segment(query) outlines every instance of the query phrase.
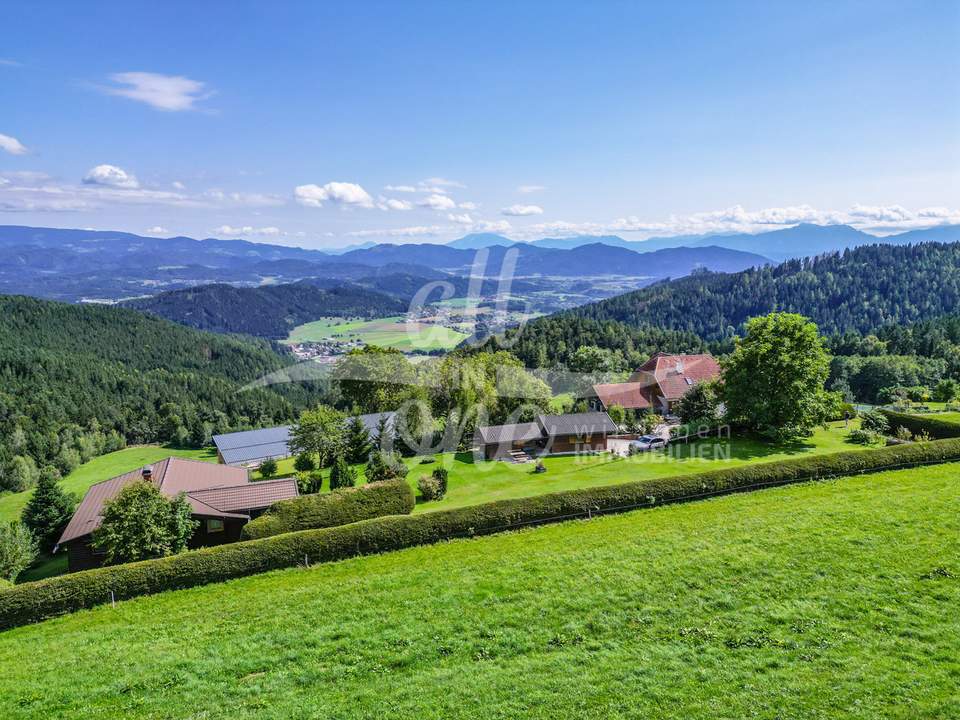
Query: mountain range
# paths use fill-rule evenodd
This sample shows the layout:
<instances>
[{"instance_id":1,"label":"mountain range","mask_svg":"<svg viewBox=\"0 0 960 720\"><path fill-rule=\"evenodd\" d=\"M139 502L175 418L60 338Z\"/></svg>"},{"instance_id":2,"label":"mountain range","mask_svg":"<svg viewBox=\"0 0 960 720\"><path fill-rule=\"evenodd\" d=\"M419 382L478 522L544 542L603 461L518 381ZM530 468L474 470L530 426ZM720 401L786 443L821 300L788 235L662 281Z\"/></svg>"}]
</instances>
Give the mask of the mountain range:
<instances>
[{"instance_id":1,"label":"mountain range","mask_svg":"<svg viewBox=\"0 0 960 720\"><path fill-rule=\"evenodd\" d=\"M925 242L960 242L960 225L947 225L884 236L878 236L858 230L848 225L819 225L806 223L787 228L758 233L713 233L650 238L642 241L629 241L615 235L580 235L564 238L546 238L520 243L502 235L487 233L467 235L446 245L460 249L477 249L501 246L507 247L519 244L541 248L570 249L597 243L644 253L670 248L686 247L693 248L713 246L753 253L778 261L799 257L806 257L876 243L901 245Z\"/></svg>"},{"instance_id":2,"label":"mountain range","mask_svg":"<svg viewBox=\"0 0 960 720\"><path fill-rule=\"evenodd\" d=\"M643 254L597 242L570 249L543 248L528 244L518 245L515 254L502 245L490 246L485 265L475 266L477 251L436 244L384 244L347 250L338 255L303 248L235 240L145 237L123 232L0 226L0 292L72 301L125 299L212 283L255 285L322 279L353 281L365 278L399 275L428 280L459 276L499 277L504 274L504 262L515 260L514 276L563 277L627 276L649 280L686 275L700 268L730 272L769 262L765 257L747 252L714 247L666 249Z\"/></svg>"}]
</instances>

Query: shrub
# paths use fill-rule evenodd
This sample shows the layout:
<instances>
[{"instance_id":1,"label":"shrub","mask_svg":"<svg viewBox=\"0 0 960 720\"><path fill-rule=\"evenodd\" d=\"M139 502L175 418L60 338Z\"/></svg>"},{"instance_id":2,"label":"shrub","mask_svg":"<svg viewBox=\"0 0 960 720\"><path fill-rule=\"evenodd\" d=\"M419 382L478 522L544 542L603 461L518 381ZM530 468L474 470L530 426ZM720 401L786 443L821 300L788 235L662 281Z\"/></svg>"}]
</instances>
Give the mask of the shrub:
<instances>
[{"instance_id":1,"label":"shrub","mask_svg":"<svg viewBox=\"0 0 960 720\"><path fill-rule=\"evenodd\" d=\"M22 571L33 562L37 554L37 542L28 528L18 522L12 522L7 524L0 524L0 578L8 580L12 583Z\"/></svg>"},{"instance_id":2,"label":"shrub","mask_svg":"<svg viewBox=\"0 0 960 720\"><path fill-rule=\"evenodd\" d=\"M356 474L343 457L338 457L334 462L333 466L330 473L330 489L334 490L347 487L353 487L356 483Z\"/></svg>"},{"instance_id":3,"label":"shrub","mask_svg":"<svg viewBox=\"0 0 960 720\"><path fill-rule=\"evenodd\" d=\"M440 487L440 497L442 498L446 494L448 486L448 478L449 474L447 469L443 467L438 467L433 470L432 475L438 482Z\"/></svg>"},{"instance_id":4,"label":"shrub","mask_svg":"<svg viewBox=\"0 0 960 720\"><path fill-rule=\"evenodd\" d=\"M398 479L404 479L408 473L408 469L398 454L379 450L372 453L366 466L365 475L367 482L381 482Z\"/></svg>"},{"instance_id":5,"label":"shrub","mask_svg":"<svg viewBox=\"0 0 960 720\"><path fill-rule=\"evenodd\" d=\"M908 441L912 440L913 435L908 429L902 426L898 426L895 432L895 437L900 440L904 441Z\"/></svg>"},{"instance_id":6,"label":"shrub","mask_svg":"<svg viewBox=\"0 0 960 720\"><path fill-rule=\"evenodd\" d=\"M446 468L441 467L435 469L430 476L425 475L420 477L418 484L418 490L425 501L439 500L443 498L447 492L448 478L448 472Z\"/></svg>"},{"instance_id":7,"label":"shrub","mask_svg":"<svg viewBox=\"0 0 960 720\"><path fill-rule=\"evenodd\" d=\"M278 465L276 460L272 458L268 458L261 463L259 469L261 477L265 479L269 479L276 475L278 469Z\"/></svg>"},{"instance_id":8,"label":"shrub","mask_svg":"<svg viewBox=\"0 0 960 720\"><path fill-rule=\"evenodd\" d=\"M410 513L414 506L413 492L405 481L395 481L367 485L356 488L341 488L325 494L307 495L275 503L264 514L248 523L243 530L244 537L254 539L308 529L327 528L385 515Z\"/></svg>"},{"instance_id":9,"label":"shrub","mask_svg":"<svg viewBox=\"0 0 960 720\"><path fill-rule=\"evenodd\" d=\"M605 512L615 512L809 480L939 462L960 461L960 438L920 444L897 445L868 451L859 450L770 463L761 463L703 473L576 490L415 515L391 515L348 524L195 550L165 558L79 572L15 586L0 593L0 628L11 627L107 602L112 598L122 599L174 589L185 588L302 564L305 558L312 562L332 561L360 555L391 551L453 538L493 533L516 527ZM412 494L407 486L407 507L412 508ZM358 488L337 493L360 493L367 488ZM334 494L314 497L331 498Z\"/></svg>"},{"instance_id":10,"label":"shrub","mask_svg":"<svg viewBox=\"0 0 960 720\"><path fill-rule=\"evenodd\" d=\"M937 439L960 438L960 423L951 422L932 416L921 417L884 409L880 411L886 418L891 425L904 427L912 432L914 436L926 433L929 437Z\"/></svg>"},{"instance_id":11,"label":"shrub","mask_svg":"<svg viewBox=\"0 0 960 720\"><path fill-rule=\"evenodd\" d=\"M861 415L861 429L883 434L889 433L890 424L886 416L877 409L864 411Z\"/></svg>"},{"instance_id":12,"label":"shrub","mask_svg":"<svg viewBox=\"0 0 960 720\"><path fill-rule=\"evenodd\" d=\"M421 475L418 481L418 490L421 496L424 501L430 501L439 500L443 495L439 480L435 477L431 475Z\"/></svg>"},{"instance_id":13,"label":"shrub","mask_svg":"<svg viewBox=\"0 0 960 720\"><path fill-rule=\"evenodd\" d=\"M851 431L847 437L848 441L858 444L867 445L872 445L877 444L881 441L882 437L879 433L871 430L859 429Z\"/></svg>"},{"instance_id":14,"label":"shrub","mask_svg":"<svg viewBox=\"0 0 960 720\"><path fill-rule=\"evenodd\" d=\"M296 474L296 479L298 487L298 491L300 495L305 495L317 493L322 489L323 477L322 471L316 470L311 472L301 472Z\"/></svg>"},{"instance_id":15,"label":"shrub","mask_svg":"<svg viewBox=\"0 0 960 720\"><path fill-rule=\"evenodd\" d=\"M302 473L307 473L316 469L316 464L312 456L308 453L300 453L295 457L294 466L295 471Z\"/></svg>"}]
</instances>

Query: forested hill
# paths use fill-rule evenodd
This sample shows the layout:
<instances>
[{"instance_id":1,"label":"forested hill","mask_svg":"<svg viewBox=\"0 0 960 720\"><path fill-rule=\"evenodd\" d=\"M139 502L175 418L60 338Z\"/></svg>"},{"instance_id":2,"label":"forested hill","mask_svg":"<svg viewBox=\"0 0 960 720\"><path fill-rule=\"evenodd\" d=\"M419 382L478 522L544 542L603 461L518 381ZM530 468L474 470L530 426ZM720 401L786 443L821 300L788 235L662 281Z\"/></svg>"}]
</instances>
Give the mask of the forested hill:
<instances>
[{"instance_id":1,"label":"forested hill","mask_svg":"<svg viewBox=\"0 0 960 720\"><path fill-rule=\"evenodd\" d=\"M129 302L129 306L194 328L226 333L242 333L265 338L284 339L293 327L326 316L364 317L368 318L383 317L404 312L407 306L397 299L362 287L348 285L323 289L307 283L294 283L250 288L236 287L225 284L206 285L188 289L169 291L153 297Z\"/></svg>"},{"instance_id":2,"label":"forested hill","mask_svg":"<svg viewBox=\"0 0 960 720\"><path fill-rule=\"evenodd\" d=\"M865 332L890 323L912 323L956 312L960 306L960 244L927 243L909 246L872 245L802 260L791 260L777 266L755 268L731 274L699 273L682 279L660 282L643 289L564 312L561 316L623 322L636 327L654 326L691 332L707 340L717 340L734 335L748 318L778 310L799 312L812 318L824 333Z\"/></svg>"},{"instance_id":3,"label":"forested hill","mask_svg":"<svg viewBox=\"0 0 960 720\"><path fill-rule=\"evenodd\" d=\"M292 418L296 409L311 400L308 389L295 385L239 392L245 383L284 366L287 362L261 341L244 341L193 330L128 309L103 306L76 306L18 296L0 296L0 489L20 489L36 477L36 467L51 463L66 473L83 460L126 443L166 441L197 446L207 443L212 433L239 427L278 423Z\"/></svg>"}]
</instances>

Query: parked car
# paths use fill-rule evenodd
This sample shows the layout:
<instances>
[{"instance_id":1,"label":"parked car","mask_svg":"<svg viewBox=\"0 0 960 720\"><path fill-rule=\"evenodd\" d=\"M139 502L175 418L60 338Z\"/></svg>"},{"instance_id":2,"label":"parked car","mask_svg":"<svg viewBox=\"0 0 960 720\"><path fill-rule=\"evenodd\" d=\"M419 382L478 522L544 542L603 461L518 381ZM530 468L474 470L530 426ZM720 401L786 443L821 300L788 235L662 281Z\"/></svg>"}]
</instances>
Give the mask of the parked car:
<instances>
[{"instance_id":1,"label":"parked car","mask_svg":"<svg viewBox=\"0 0 960 720\"><path fill-rule=\"evenodd\" d=\"M631 454L666 448L667 442L663 437L654 435L644 435L630 443L629 450Z\"/></svg>"}]
</instances>

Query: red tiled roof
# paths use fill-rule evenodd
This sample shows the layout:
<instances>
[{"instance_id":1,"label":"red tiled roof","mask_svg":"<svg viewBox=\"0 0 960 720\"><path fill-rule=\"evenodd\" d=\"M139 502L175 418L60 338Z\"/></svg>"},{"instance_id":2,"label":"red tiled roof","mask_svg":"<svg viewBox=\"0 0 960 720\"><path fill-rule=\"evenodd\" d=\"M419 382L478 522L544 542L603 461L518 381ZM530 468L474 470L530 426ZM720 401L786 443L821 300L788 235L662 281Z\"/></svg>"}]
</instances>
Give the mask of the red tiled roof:
<instances>
[{"instance_id":1,"label":"red tiled roof","mask_svg":"<svg viewBox=\"0 0 960 720\"><path fill-rule=\"evenodd\" d=\"M684 355L670 355L659 353L642 365L630 380L637 380L643 374L652 373L660 389L660 394L669 401L677 400L692 386L699 382L716 378L720 373L720 366L710 354Z\"/></svg>"},{"instance_id":2,"label":"red tiled roof","mask_svg":"<svg viewBox=\"0 0 960 720\"><path fill-rule=\"evenodd\" d=\"M633 373L626 383L595 384L592 389L605 408L618 405L627 409L641 409L654 406L657 398L662 397L669 401L677 400L696 383L715 378L720 375L720 366L710 354L682 355L670 355L658 352Z\"/></svg>"},{"instance_id":3,"label":"red tiled roof","mask_svg":"<svg viewBox=\"0 0 960 720\"><path fill-rule=\"evenodd\" d=\"M645 382L629 382L625 383L616 383L598 384L593 386L594 392L605 408L617 405L626 409L643 409L651 407L653 403L649 395L652 388Z\"/></svg>"},{"instance_id":4,"label":"red tiled roof","mask_svg":"<svg viewBox=\"0 0 960 720\"><path fill-rule=\"evenodd\" d=\"M296 480L291 479L257 483L250 483L247 469L174 457L169 457L152 465L151 481L166 495L172 497L184 492L193 509L194 514L199 516L246 519L246 515L232 512L236 510L253 510L267 507L278 500L297 496ZM93 532L100 524L104 504L116 496L127 484L142 479L142 468L93 485L88 490L59 540L59 545Z\"/></svg>"}]
</instances>

